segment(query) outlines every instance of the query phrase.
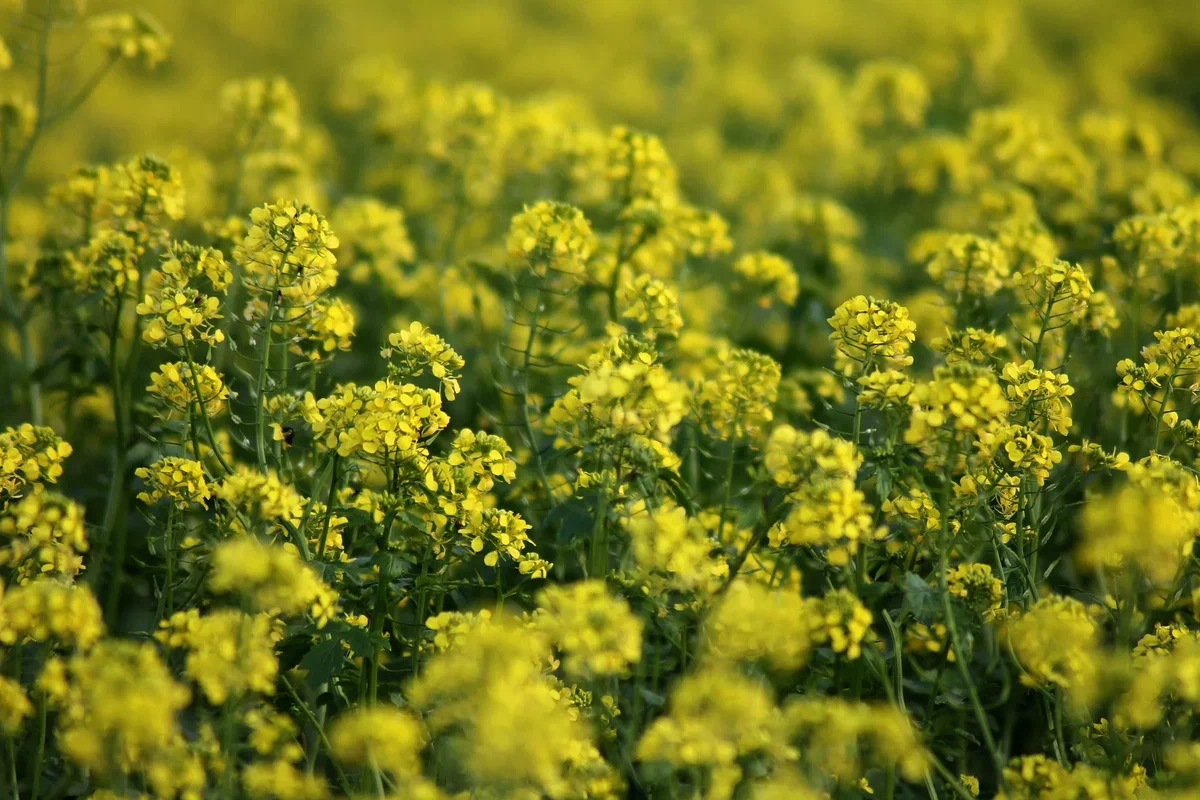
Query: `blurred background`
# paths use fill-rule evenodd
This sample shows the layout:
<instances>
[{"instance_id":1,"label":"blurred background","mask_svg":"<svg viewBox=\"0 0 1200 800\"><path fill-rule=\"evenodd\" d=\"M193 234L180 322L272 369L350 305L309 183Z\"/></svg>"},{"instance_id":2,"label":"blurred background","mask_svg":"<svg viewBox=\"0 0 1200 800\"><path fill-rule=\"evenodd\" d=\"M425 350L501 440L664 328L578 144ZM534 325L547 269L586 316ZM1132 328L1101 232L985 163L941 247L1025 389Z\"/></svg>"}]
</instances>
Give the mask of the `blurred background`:
<instances>
[{"instance_id":1,"label":"blurred background","mask_svg":"<svg viewBox=\"0 0 1200 800\"><path fill-rule=\"evenodd\" d=\"M126 70L108 80L83 114L42 153L41 166L144 149L178 143L202 147L215 135L216 91L229 78L278 74L294 84L307 112L328 104L337 73L362 54L386 54L419 79L481 80L516 98L548 92L567 93L601 123L625 122L658 132L687 175L689 162L709 161L723 149L785 143L788 111L811 86L812 62L852 73L856 64L869 59L900 59L920 70L934 91L930 122L956 127L956 120L976 106L1010 103L1067 117L1097 105L1177 125L1195 114L1200 90L1200 5L1189 0L1139 3L1122 0L999 2L972 0L744 0L598 0L463 0L435 3L364 0L144 0L133 3L90 0L88 12L141 8L159 20L175 41L170 61L149 75ZM82 63L101 55L84 50L64 54L64 61Z\"/></svg>"}]
</instances>

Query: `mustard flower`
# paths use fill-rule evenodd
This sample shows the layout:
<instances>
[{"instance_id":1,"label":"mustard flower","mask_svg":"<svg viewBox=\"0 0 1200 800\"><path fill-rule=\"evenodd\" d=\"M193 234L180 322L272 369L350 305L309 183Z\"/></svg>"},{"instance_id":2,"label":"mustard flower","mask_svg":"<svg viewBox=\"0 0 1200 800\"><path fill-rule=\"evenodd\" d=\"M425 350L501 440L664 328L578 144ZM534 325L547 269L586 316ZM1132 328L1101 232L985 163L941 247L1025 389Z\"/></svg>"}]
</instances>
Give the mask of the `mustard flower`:
<instances>
[{"instance_id":1,"label":"mustard flower","mask_svg":"<svg viewBox=\"0 0 1200 800\"><path fill-rule=\"evenodd\" d=\"M795 304L799 294L799 279L791 263L782 257L766 251L746 253L733 263L734 272L754 297L761 308L768 308L774 300L789 306Z\"/></svg>"},{"instance_id":2,"label":"mustard flower","mask_svg":"<svg viewBox=\"0 0 1200 800\"><path fill-rule=\"evenodd\" d=\"M423 713L432 736L445 737L463 777L471 785L553 796L579 791L577 781L594 770L604 771L604 762L569 697L543 673L542 665L552 663L549 642L542 633L509 620L500 619L467 632L453 647L433 657L410 688L409 703Z\"/></svg>"},{"instance_id":3,"label":"mustard flower","mask_svg":"<svg viewBox=\"0 0 1200 800\"><path fill-rule=\"evenodd\" d=\"M1038 264L1018 274L1014 281L1023 291L1030 306L1037 311L1039 318L1048 323L1052 321L1066 321L1078 324L1088 319L1091 304L1105 299L1094 288L1087 272L1079 265L1059 259Z\"/></svg>"},{"instance_id":4,"label":"mustard flower","mask_svg":"<svg viewBox=\"0 0 1200 800\"><path fill-rule=\"evenodd\" d=\"M136 14L122 13L111 13L92 18L90 25L100 45L109 51L111 57L132 60L140 58L148 68L153 68L166 60L172 43L171 37L163 31L159 23L147 14L140 12Z\"/></svg>"},{"instance_id":5,"label":"mustard flower","mask_svg":"<svg viewBox=\"0 0 1200 800\"><path fill-rule=\"evenodd\" d=\"M694 399L696 416L713 435L730 440L754 441L760 438L774 417L773 407L777 398L781 372L780 364L769 356L750 349L722 347L708 365L711 369L696 388Z\"/></svg>"},{"instance_id":6,"label":"mustard flower","mask_svg":"<svg viewBox=\"0 0 1200 800\"><path fill-rule=\"evenodd\" d=\"M296 556L284 549L261 543L251 537L239 537L218 545L213 552L211 572L208 579L209 586L215 593L237 593L258 610L286 614L311 614L318 628L323 628L332 616L338 595L324 583L319 576Z\"/></svg>"},{"instance_id":7,"label":"mustard flower","mask_svg":"<svg viewBox=\"0 0 1200 800\"><path fill-rule=\"evenodd\" d=\"M492 617L492 612L486 608L475 612L445 611L429 617L425 622L425 627L433 632L432 645L435 651L444 651L454 646L466 635L478 627L490 624Z\"/></svg>"},{"instance_id":8,"label":"mustard flower","mask_svg":"<svg viewBox=\"0 0 1200 800\"><path fill-rule=\"evenodd\" d=\"M27 583L40 578L56 578L67 581L73 580L83 568L83 555L89 548L82 507L65 496L48 490L29 494L11 504L0 517L0 566L13 569L19 583Z\"/></svg>"},{"instance_id":9,"label":"mustard flower","mask_svg":"<svg viewBox=\"0 0 1200 800\"><path fill-rule=\"evenodd\" d=\"M621 297L625 306L622 317L636 322L650 339L655 339L660 335L671 337L676 336L684 324L680 312L677 292L664 282L644 273L625 283L621 290Z\"/></svg>"},{"instance_id":10,"label":"mustard flower","mask_svg":"<svg viewBox=\"0 0 1200 800\"><path fill-rule=\"evenodd\" d=\"M56 483L63 470L63 461L73 453L72 446L56 434L52 428L25 423L15 428L9 426L0 435L0 510L11 498L20 496L30 484L47 483Z\"/></svg>"},{"instance_id":11,"label":"mustard flower","mask_svg":"<svg viewBox=\"0 0 1200 800\"><path fill-rule=\"evenodd\" d=\"M218 103L234 149L244 152L294 147L300 137L300 119L299 104L292 86L282 77L259 78L255 77L225 83L219 92Z\"/></svg>"},{"instance_id":12,"label":"mustard flower","mask_svg":"<svg viewBox=\"0 0 1200 800\"><path fill-rule=\"evenodd\" d=\"M1192 553L1196 536L1200 531L1200 513L1181 504L1167 487L1160 484L1126 484L1111 494L1091 498L1085 506L1080 521L1083 535L1078 552L1081 562L1086 566L1117 568L1135 564L1143 575L1157 585L1168 586L1174 581L1181 565Z\"/></svg>"},{"instance_id":13,"label":"mustard flower","mask_svg":"<svg viewBox=\"0 0 1200 800\"><path fill-rule=\"evenodd\" d=\"M930 103L930 88L924 76L915 67L899 62L876 60L864 63L858 70L850 87L849 100L861 125L867 128L878 128L886 126L905 128L920 128L923 124L926 110Z\"/></svg>"},{"instance_id":14,"label":"mustard flower","mask_svg":"<svg viewBox=\"0 0 1200 800\"><path fill-rule=\"evenodd\" d=\"M829 337L835 346L835 365L846 375L869 371L868 367L885 368L897 368L911 365L912 357L907 353L915 337L915 324L909 318L907 309L897 304L860 295L841 304L828 321L833 330Z\"/></svg>"},{"instance_id":15,"label":"mustard flower","mask_svg":"<svg viewBox=\"0 0 1200 800\"><path fill-rule=\"evenodd\" d=\"M857 702L838 698L820 698L798 697L788 702L783 710L784 724L794 739L804 761L842 781L853 781L862 777L868 766L893 767L908 781L919 781L925 774L929 764L929 754L918 738L912 722L898 709L886 704Z\"/></svg>"},{"instance_id":16,"label":"mustard flower","mask_svg":"<svg viewBox=\"0 0 1200 800\"><path fill-rule=\"evenodd\" d=\"M904 411L908 408L908 399L915 385L909 376L898 370L880 370L860 377L857 382L859 386L857 401L862 407Z\"/></svg>"},{"instance_id":17,"label":"mustard flower","mask_svg":"<svg viewBox=\"0 0 1200 800\"><path fill-rule=\"evenodd\" d=\"M229 698L238 698L250 693L273 694L279 666L273 647L276 637L272 620L265 614L249 615L235 609L223 609L202 615L196 609L178 613L161 622L155 637L169 647L186 649L184 673L199 686L210 703L217 706L224 704Z\"/></svg>"},{"instance_id":18,"label":"mustard flower","mask_svg":"<svg viewBox=\"0 0 1200 800\"><path fill-rule=\"evenodd\" d=\"M588 359L585 372L567 379L571 389L556 401L548 413L563 442L581 443L603 437L640 436L667 443L672 431L686 415L686 387L672 377L669 371L656 361L653 352L641 352L628 359L612 358L606 353L597 353Z\"/></svg>"},{"instance_id":19,"label":"mustard flower","mask_svg":"<svg viewBox=\"0 0 1200 800\"><path fill-rule=\"evenodd\" d=\"M604 176L610 187L610 197L622 206L627 206L638 200L647 200L663 206L671 206L678 192L676 170L660 139L654 135L638 132L623 126L616 126L610 130L604 145Z\"/></svg>"},{"instance_id":20,"label":"mustard flower","mask_svg":"<svg viewBox=\"0 0 1200 800\"><path fill-rule=\"evenodd\" d=\"M1003 595L1003 585L999 579L993 576L991 565L980 563L964 563L947 570L947 584L950 594L958 598L973 612L980 615L985 619L991 619L1000 609L1000 605Z\"/></svg>"},{"instance_id":21,"label":"mustard flower","mask_svg":"<svg viewBox=\"0 0 1200 800\"><path fill-rule=\"evenodd\" d=\"M84 649L91 647L105 632L101 608L90 590L83 586L67 585L48 579L30 581L5 593L0 601L0 609L3 613L3 623L0 627L0 640L9 645L27 639L40 642L51 642L60 646Z\"/></svg>"},{"instance_id":22,"label":"mustard flower","mask_svg":"<svg viewBox=\"0 0 1200 800\"><path fill-rule=\"evenodd\" d=\"M394 380L413 380L424 374L426 370L439 382L442 391L448 401L453 401L460 390L459 379L465 362L461 356L440 337L432 333L420 323L414 321L408 328L388 335L389 346L382 351L383 357L389 360L389 372Z\"/></svg>"},{"instance_id":23,"label":"mustard flower","mask_svg":"<svg viewBox=\"0 0 1200 800\"><path fill-rule=\"evenodd\" d=\"M707 594L719 588L729 572L728 564L716 553L719 546L699 521L689 518L685 509L669 504L665 504L650 511L634 515L628 521L632 552L637 566L637 574L651 592L659 593L665 590L696 591Z\"/></svg>"},{"instance_id":24,"label":"mustard flower","mask_svg":"<svg viewBox=\"0 0 1200 800\"><path fill-rule=\"evenodd\" d=\"M110 193L108 198L114 215L121 218L128 231L140 237L144 225L164 224L168 221L180 220L184 217L186 195L180 174L171 164L153 155L145 154L119 164L113 169Z\"/></svg>"},{"instance_id":25,"label":"mustard flower","mask_svg":"<svg viewBox=\"0 0 1200 800\"><path fill-rule=\"evenodd\" d=\"M178 415L189 419L201 405L208 417L216 417L225 410L230 393L220 374L210 365L198 365L195 370L186 362L163 363L150 377L151 382L146 391L160 400L165 407L168 419Z\"/></svg>"},{"instance_id":26,"label":"mustard flower","mask_svg":"<svg viewBox=\"0 0 1200 800\"><path fill-rule=\"evenodd\" d=\"M191 692L173 677L152 643L115 640L105 640L87 653L74 655L64 666L68 680L64 696L51 695L60 714L59 741L64 753L82 767L104 775L144 772L149 776L156 762L176 758L185 748L177 715L190 704Z\"/></svg>"},{"instance_id":27,"label":"mustard flower","mask_svg":"<svg viewBox=\"0 0 1200 800\"><path fill-rule=\"evenodd\" d=\"M909 399L912 410L910 425L905 434L905 441L915 444L928 442L939 436L942 430L948 429L953 440L958 441L963 436L983 453L993 452L998 445L998 436L1007 426L1007 419L1011 406L994 374L985 369L964 364L935 368L933 379L916 385Z\"/></svg>"},{"instance_id":28,"label":"mustard flower","mask_svg":"<svg viewBox=\"0 0 1200 800\"><path fill-rule=\"evenodd\" d=\"M947 330L945 335L931 342L933 349L944 354L946 365L963 363L986 365L990 362L1001 358L1008 350L1008 339L1003 333L969 327L961 330Z\"/></svg>"},{"instance_id":29,"label":"mustard flower","mask_svg":"<svg viewBox=\"0 0 1200 800\"><path fill-rule=\"evenodd\" d=\"M1058 595L1045 595L1005 626L1007 638L1025 671L1020 678L1024 684L1032 686L1053 684L1071 691L1083 691L1089 689L1098 668L1096 651L1099 629L1091 611L1078 600Z\"/></svg>"},{"instance_id":30,"label":"mustard flower","mask_svg":"<svg viewBox=\"0 0 1200 800\"><path fill-rule=\"evenodd\" d=\"M950 234L941 239L927 256L927 270L931 278L941 286L952 298L967 295L981 297L991 296L1003 288L1010 275L1011 268L1007 253L994 239L968 234Z\"/></svg>"},{"instance_id":31,"label":"mustard flower","mask_svg":"<svg viewBox=\"0 0 1200 800\"><path fill-rule=\"evenodd\" d=\"M348 244L345 259L349 266L344 269L354 283L365 283L372 277L377 278L384 287L390 289L399 285L403 279L400 265L414 261L416 253L408 233L403 210L370 197L348 197L340 203L331 218L331 222Z\"/></svg>"},{"instance_id":32,"label":"mustard flower","mask_svg":"<svg viewBox=\"0 0 1200 800\"><path fill-rule=\"evenodd\" d=\"M497 479L506 483L513 481L516 474L516 465L511 456L511 448L502 437L462 428L456 436L450 453L446 457L448 465L469 473L477 491L488 492L492 490Z\"/></svg>"},{"instance_id":33,"label":"mustard flower","mask_svg":"<svg viewBox=\"0 0 1200 800\"><path fill-rule=\"evenodd\" d=\"M470 514L460 531L460 535L470 550L476 553L485 552L484 563L489 566L496 566L503 555L519 566L523 574L529 574L535 578L544 578L550 565L539 559L536 553L525 549L533 544L527 533L532 528L520 515L510 511L495 509L485 509Z\"/></svg>"},{"instance_id":34,"label":"mustard flower","mask_svg":"<svg viewBox=\"0 0 1200 800\"><path fill-rule=\"evenodd\" d=\"M240 465L232 473L226 476L212 488L212 494L238 511L248 514L253 519L276 521L298 517L302 512L303 500L291 484L283 483L275 473L263 473L251 467Z\"/></svg>"},{"instance_id":35,"label":"mustard flower","mask_svg":"<svg viewBox=\"0 0 1200 800\"><path fill-rule=\"evenodd\" d=\"M874 526L870 507L855 483L861 457L851 443L830 436L821 430L806 433L785 425L772 429L764 455L764 467L773 481L787 490L790 507L786 517L769 530L770 543L776 547L788 544L828 548L827 557L832 564L845 564L860 546L883 535L883 530Z\"/></svg>"},{"instance_id":36,"label":"mustard flower","mask_svg":"<svg viewBox=\"0 0 1200 800\"><path fill-rule=\"evenodd\" d=\"M137 476L147 483L148 490L138 494L138 499L147 504L152 504L163 498L168 499L179 508L184 509L193 504L206 506L211 496L210 487L202 466L199 462L186 458L170 456L161 459L148 467L141 467L134 471Z\"/></svg>"},{"instance_id":37,"label":"mustard flower","mask_svg":"<svg viewBox=\"0 0 1200 800\"><path fill-rule=\"evenodd\" d=\"M342 458L358 453L360 458L387 463L411 462L425 457L424 442L449 424L449 417L442 409L441 395L436 390L422 389L411 384L397 384L390 381L380 381L370 387L342 386L329 399L307 401L306 419L327 448L335 449Z\"/></svg>"},{"instance_id":38,"label":"mustard flower","mask_svg":"<svg viewBox=\"0 0 1200 800\"><path fill-rule=\"evenodd\" d=\"M246 236L234 251L234 259L243 267L245 284L253 291L267 295L279 294L291 305L306 305L337 281L336 258L332 251L339 246L339 241L323 216L306 204L282 200L255 209L250 213L251 225Z\"/></svg>"},{"instance_id":39,"label":"mustard flower","mask_svg":"<svg viewBox=\"0 0 1200 800\"><path fill-rule=\"evenodd\" d=\"M779 671L794 671L803 666L809 658L813 638L811 628L815 621L811 603L791 591L775 591L756 582L738 578L733 583L704 622L705 658L733 664L762 662Z\"/></svg>"},{"instance_id":40,"label":"mustard flower","mask_svg":"<svg viewBox=\"0 0 1200 800\"><path fill-rule=\"evenodd\" d=\"M79 292L100 292L108 299L123 297L131 286L136 285L139 273L138 264L146 248L131 235L109 228L102 228L81 249L69 255L69 267L75 287Z\"/></svg>"},{"instance_id":41,"label":"mustard flower","mask_svg":"<svg viewBox=\"0 0 1200 800\"><path fill-rule=\"evenodd\" d=\"M394 779L403 780L418 776L421 771L420 753L425 743L425 735L420 722L410 714L397 708L377 707L354 710L338 718L332 727L330 734L330 743L337 758L348 765L376 767L391 773Z\"/></svg>"},{"instance_id":42,"label":"mustard flower","mask_svg":"<svg viewBox=\"0 0 1200 800\"><path fill-rule=\"evenodd\" d=\"M528 268L540 278L547 278L552 274L565 276L575 280L582 280L586 273L587 263L596 246L595 238L588 222L580 210L567 204L543 201L531 206L526 206L522 212L513 217L507 239L508 254L513 263Z\"/></svg>"},{"instance_id":43,"label":"mustard flower","mask_svg":"<svg viewBox=\"0 0 1200 800\"><path fill-rule=\"evenodd\" d=\"M663 762L680 769L707 767L727 772L726 780L736 783L742 776L738 760L756 753L788 760L794 757L788 747L784 719L765 685L728 668L710 667L685 676L672 691L666 714L652 722L638 742L635 754L640 761Z\"/></svg>"},{"instance_id":44,"label":"mustard flower","mask_svg":"<svg viewBox=\"0 0 1200 800\"><path fill-rule=\"evenodd\" d=\"M996 442L1001 446L1014 472L1028 472L1036 481L1038 486L1044 485L1054 467L1062 461L1062 453L1056 449L1052 439L1026 426L1014 425L1005 427L997 433Z\"/></svg>"},{"instance_id":45,"label":"mustard flower","mask_svg":"<svg viewBox=\"0 0 1200 800\"><path fill-rule=\"evenodd\" d=\"M20 683L10 678L0 676L0 732L9 737L14 737L19 733L26 718L32 715L34 708Z\"/></svg>"},{"instance_id":46,"label":"mustard flower","mask_svg":"<svg viewBox=\"0 0 1200 800\"><path fill-rule=\"evenodd\" d=\"M283 759L256 762L243 767L241 775L242 784L250 795L278 800L326 800L330 795L326 781L319 776L307 774L304 770Z\"/></svg>"},{"instance_id":47,"label":"mustard flower","mask_svg":"<svg viewBox=\"0 0 1200 800\"><path fill-rule=\"evenodd\" d=\"M290 351L314 363L335 353L349 351L358 323L358 317L353 307L341 298L320 297L304 308L293 307L286 310L282 327L286 330ZM267 316L259 298L250 304L247 318L254 321Z\"/></svg>"},{"instance_id":48,"label":"mustard flower","mask_svg":"<svg viewBox=\"0 0 1200 800\"><path fill-rule=\"evenodd\" d=\"M565 655L564 667L568 673L586 678L625 674L642 657L642 621L633 614L624 600L608 594L604 581L593 579L564 585L552 586L542 591L539 597L539 606L542 611L537 618L537 624Z\"/></svg>"},{"instance_id":49,"label":"mustard flower","mask_svg":"<svg viewBox=\"0 0 1200 800\"><path fill-rule=\"evenodd\" d=\"M828 593L812 604L809 612L813 617L811 636L813 643L818 646L828 646L834 653L843 654L848 660L855 660L861 656L863 643L874 638L871 628L873 616L869 609L848 589L837 589Z\"/></svg>"}]
</instances>

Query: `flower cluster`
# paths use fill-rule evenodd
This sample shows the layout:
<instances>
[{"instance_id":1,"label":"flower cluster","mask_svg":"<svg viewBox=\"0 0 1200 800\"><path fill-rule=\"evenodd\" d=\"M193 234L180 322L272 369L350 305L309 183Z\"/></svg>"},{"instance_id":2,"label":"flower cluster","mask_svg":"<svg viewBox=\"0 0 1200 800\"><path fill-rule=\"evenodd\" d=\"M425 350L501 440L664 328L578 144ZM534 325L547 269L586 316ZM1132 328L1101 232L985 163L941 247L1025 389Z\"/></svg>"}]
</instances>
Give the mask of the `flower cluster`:
<instances>
[{"instance_id":1,"label":"flower cluster","mask_svg":"<svg viewBox=\"0 0 1200 800\"><path fill-rule=\"evenodd\" d=\"M1199 28L1183 3L814 3L782 15L776 2L415 4L403 14L379 0L264 15L257 0L150 1L164 21L112 7L83 19L84 0L0 3L0 245L0 797L327 800L369 796L423 800L811 800L854 797L1181 798L1200 794L1200 559L1200 127ZM241 76L247 53L269 54L281 75Z\"/></svg>"},{"instance_id":2,"label":"flower cluster","mask_svg":"<svg viewBox=\"0 0 1200 800\"><path fill-rule=\"evenodd\" d=\"M838 307L828 321L833 330L829 338L836 348L835 365L846 375L868 372L870 367L881 368L905 367L913 363L909 351L915 336L916 325L910 318L907 309L897 304L860 295L847 301Z\"/></svg>"}]
</instances>

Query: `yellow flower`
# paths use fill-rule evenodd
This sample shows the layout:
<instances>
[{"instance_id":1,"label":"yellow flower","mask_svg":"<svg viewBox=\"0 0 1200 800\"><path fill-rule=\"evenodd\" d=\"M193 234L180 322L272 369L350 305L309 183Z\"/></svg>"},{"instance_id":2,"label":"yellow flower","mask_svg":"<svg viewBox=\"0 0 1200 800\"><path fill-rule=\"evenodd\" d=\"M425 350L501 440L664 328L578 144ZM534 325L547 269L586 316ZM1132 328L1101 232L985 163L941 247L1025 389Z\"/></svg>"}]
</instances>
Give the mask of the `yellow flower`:
<instances>
[{"instance_id":1,"label":"yellow flower","mask_svg":"<svg viewBox=\"0 0 1200 800\"><path fill-rule=\"evenodd\" d=\"M828 321L833 330L829 337L836 347L835 364L845 375L868 371L868 367L883 368L896 368L912 365L912 358L908 353L915 336L915 324L909 318L907 309L897 304L860 295L841 304Z\"/></svg>"},{"instance_id":2,"label":"yellow flower","mask_svg":"<svg viewBox=\"0 0 1200 800\"><path fill-rule=\"evenodd\" d=\"M632 613L624 600L609 595L602 580L594 579L565 585L552 586L542 591L539 601L541 611L535 622L566 655L564 666L568 672L585 678L626 674L631 665L639 661L642 655L642 621Z\"/></svg>"},{"instance_id":3,"label":"yellow flower","mask_svg":"<svg viewBox=\"0 0 1200 800\"><path fill-rule=\"evenodd\" d=\"M795 304L799 294L799 279L791 263L780 256L766 251L746 253L733 263L733 271L744 283L749 291L757 295L757 304L765 309L775 300L787 306Z\"/></svg>"},{"instance_id":4,"label":"yellow flower","mask_svg":"<svg viewBox=\"0 0 1200 800\"><path fill-rule=\"evenodd\" d=\"M147 483L148 490L138 494L138 499L147 504L152 504L163 498L169 499L179 508L184 509L193 503L206 506L211 496L210 488L202 466L199 462L190 459L172 456L163 458L148 467L141 467L134 471L137 476Z\"/></svg>"},{"instance_id":5,"label":"yellow flower","mask_svg":"<svg viewBox=\"0 0 1200 800\"><path fill-rule=\"evenodd\" d=\"M83 586L66 585L51 579L40 579L17 587L4 594L0 606L3 616L0 622L0 642L11 644L27 639L39 642L51 642L60 646L88 649L105 633L101 608L90 590Z\"/></svg>"},{"instance_id":6,"label":"yellow flower","mask_svg":"<svg viewBox=\"0 0 1200 800\"><path fill-rule=\"evenodd\" d=\"M178 613L162 621L155 637L169 647L186 649L187 653L184 665L184 673L199 686L210 703L217 706L224 704L229 698L239 698L248 693L273 694L279 665L274 652L275 632L271 618L264 614L252 616L233 609L223 609L203 615L194 610Z\"/></svg>"},{"instance_id":7,"label":"yellow flower","mask_svg":"<svg viewBox=\"0 0 1200 800\"><path fill-rule=\"evenodd\" d=\"M319 630L331 619L338 595L324 583L317 574L296 556L284 549L263 544L251 537L240 537L220 544L213 552L212 569L208 580L210 588L216 593L238 593L258 610L286 614L311 614Z\"/></svg>"},{"instance_id":8,"label":"yellow flower","mask_svg":"<svg viewBox=\"0 0 1200 800\"><path fill-rule=\"evenodd\" d=\"M152 68L165 61L171 46L171 37L163 31L157 21L145 13L134 14L124 13L105 14L92 18L90 25L100 44L107 49L112 57L132 60L140 57L148 68Z\"/></svg>"},{"instance_id":9,"label":"yellow flower","mask_svg":"<svg viewBox=\"0 0 1200 800\"><path fill-rule=\"evenodd\" d=\"M413 380L428 372L438 382L447 400L452 402L460 390L459 378L465 363L462 357L440 337L432 333L420 323L414 321L407 329L388 335L389 346L383 350L383 357L389 360L389 372L394 380Z\"/></svg>"},{"instance_id":10,"label":"yellow flower","mask_svg":"<svg viewBox=\"0 0 1200 800\"><path fill-rule=\"evenodd\" d=\"M11 504L0 518L0 566L13 568L18 581L24 584L39 578L57 578L68 581L74 580L83 567L83 555L89 548L84 522L83 507L56 492L42 491L30 494Z\"/></svg>"},{"instance_id":11,"label":"yellow flower","mask_svg":"<svg viewBox=\"0 0 1200 800\"><path fill-rule=\"evenodd\" d=\"M528 268L541 278L562 275L574 280L582 280L586 271L586 265L597 244L588 222L579 209L566 204L543 201L531 206L526 206L522 212L513 217L507 240L508 254L513 263Z\"/></svg>"}]
</instances>

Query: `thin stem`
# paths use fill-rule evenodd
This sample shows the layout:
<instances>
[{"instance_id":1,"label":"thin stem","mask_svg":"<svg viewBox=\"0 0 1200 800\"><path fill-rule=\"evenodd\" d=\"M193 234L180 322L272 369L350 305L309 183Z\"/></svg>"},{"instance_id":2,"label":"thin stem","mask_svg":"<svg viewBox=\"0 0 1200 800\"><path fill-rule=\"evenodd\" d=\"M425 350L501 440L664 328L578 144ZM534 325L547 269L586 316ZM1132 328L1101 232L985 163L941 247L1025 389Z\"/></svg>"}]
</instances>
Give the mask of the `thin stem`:
<instances>
[{"instance_id":1,"label":"thin stem","mask_svg":"<svg viewBox=\"0 0 1200 800\"><path fill-rule=\"evenodd\" d=\"M331 521L332 511L339 478L339 456L335 449L332 458L332 474L327 499L322 531L319 539L316 557L321 560L325 552Z\"/></svg>"},{"instance_id":2,"label":"thin stem","mask_svg":"<svg viewBox=\"0 0 1200 800\"><path fill-rule=\"evenodd\" d=\"M125 298L125 287L121 286L116 297L112 324L109 336L109 362L111 399L115 433L113 448L113 471L106 503L97 557L97 568L114 565L108 569L98 569L97 576L110 572L111 581L106 610L106 618L111 626L115 602L112 597L119 596L124 549L123 534L118 533L125 527L121 519L125 498L125 475L127 468L127 435L123 382L119 364L120 324ZM114 538L122 539L117 544L120 551L110 562L108 558Z\"/></svg>"},{"instance_id":3,"label":"thin stem","mask_svg":"<svg viewBox=\"0 0 1200 800\"><path fill-rule=\"evenodd\" d=\"M277 300L279 293L277 289L269 300L264 333L264 338L260 354L260 360L256 386L255 402L257 411L255 428L256 438L256 448L259 468L264 473L268 471L265 440L266 399L265 395L267 375L269 365L273 323Z\"/></svg>"},{"instance_id":4,"label":"thin stem","mask_svg":"<svg viewBox=\"0 0 1200 800\"><path fill-rule=\"evenodd\" d=\"M209 440L210 446L217 460L226 473L231 474L233 470L220 451L198 378L198 369L191 352L190 344L185 341L185 352L196 398ZM200 460L199 452L196 460Z\"/></svg>"},{"instance_id":5,"label":"thin stem","mask_svg":"<svg viewBox=\"0 0 1200 800\"><path fill-rule=\"evenodd\" d=\"M425 623L425 616L427 609L427 598L425 582L428 572L429 561L428 554L424 553L422 557L421 573L417 583L418 597L414 633L411 648L411 672L414 679L419 675L420 663L420 635ZM503 596L501 592L499 603L502 608ZM499 562L497 568L497 579L499 582Z\"/></svg>"},{"instance_id":6,"label":"thin stem","mask_svg":"<svg viewBox=\"0 0 1200 800\"><path fill-rule=\"evenodd\" d=\"M738 431L736 425L731 439L727 456L724 484L724 491L718 519L717 542L724 544L723 534L727 512L729 507L732 494L732 490L736 451L739 441Z\"/></svg>"},{"instance_id":7,"label":"thin stem","mask_svg":"<svg viewBox=\"0 0 1200 800\"><path fill-rule=\"evenodd\" d=\"M519 399L523 426L528 445L533 454L539 477L548 502L552 508L555 504L555 498L549 481L541 451L533 428L529 411L529 386L532 355L538 329L542 300L542 287L539 281L529 324L529 331L524 348Z\"/></svg>"},{"instance_id":8,"label":"thin stem","mask_svg":"<svg viewBox=\"0 0 1200 800\"><path fill-rule=\"evenodd\" d=\"M394 514L389 514L384 520L379 552L384 556L380 559L379 574L374 611L370 620L370 631L375 634L382 634L387 610L387 600L388 588L391 578L391 558L389 554L390 535ZM382 648L377 646L370 663L369 682L369 701L372 706L376 705L378 700L378 679L379 665L382 654Z\"/></svg>"},{"instance_id":9,"label":"thin stem","mask_svg":"<svg viewBox=\"0 0 1200 800\"><path fill-rule=\"evenodd\" d=\"M175 506L173 501L169 504L165 537L166 579L165 595L166 599L165 613L168 618L174 613L175 559L174 528L175 514Z\"/></svg>"},{"instance_id":10,"label":"thin stem","mask_svg":"<svg viewBox=\"0 0 1200 800\"><path fill-rule=\"evenodd\" d=\"M31 796L32 800L38 800L42 775L46 744L47 732L47 700L44 694L39 693L38 706L38 723L37 746L32 775L32 783Z\"/></svg>"},{"instance_id":11,"label":"thin stem","mask_svg":"<svg viewBox=\"0 0 1200 800\"><path fill-rule=\"evenodd\" d=\"M352 793L347 779L336 758L333 757L333 748L320 721L299 695L295 688L285 675L281 675L280 679L296 703L297 709L315 729L320 743L325 749L330 758L330 762L333 766L339 782L345 794L349 795Z\"/></svg>"},{"instance_id":12,"label":"thin stem","mask_svg":"<svg viewBox=\"0 0 1200 800\"><path fill-rule=\"evenodd\" d=\"M967 663L967 653L961 642L950 598L947 578L950 541L949 527L950 505L949 498L951 482L949 470L954 461L952 449L948 462L942 494L941 511L941 524L939 540L939 558L938 581L947 628L956 658L955 663L966 687L968 696L987 749L992 759L998 782L1007 789L1003 771L1003 764L984 709Z\"/></svg>"},{"instance_id":13,"label":"thin stem","mask_svg":"<svg viewBox=\"0 0 1200 800\"><path fill-rule=\"evenodd\" d=\"M17 772L17 761L12 737L4 737L5 747L9 769L9 778L11 797L15 800L20 800L19 782Z\"/></svg>"},{"instance_id":14,"label":"thin stem","mask_svg":"<svg viewBox=\"0 0 1200 800\"><path fill-rule=\"evenodd\" d=\"M931 754L930 761L934 768L956 794L963 800L976 800L975 796L970 793L961 783L955 775L947 768L936 757Z\"/></svg>"}]
</instances>

